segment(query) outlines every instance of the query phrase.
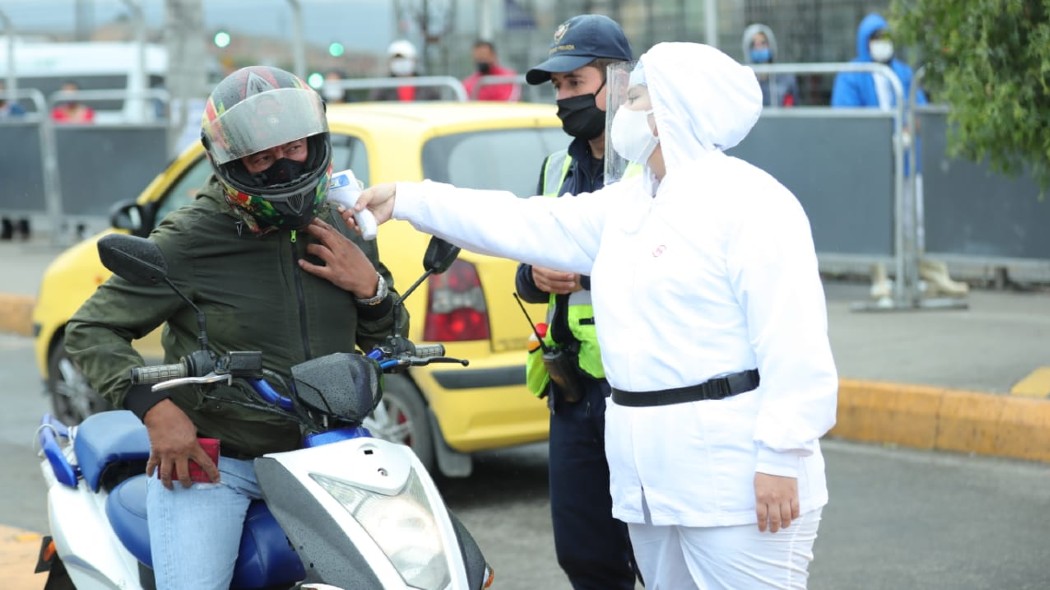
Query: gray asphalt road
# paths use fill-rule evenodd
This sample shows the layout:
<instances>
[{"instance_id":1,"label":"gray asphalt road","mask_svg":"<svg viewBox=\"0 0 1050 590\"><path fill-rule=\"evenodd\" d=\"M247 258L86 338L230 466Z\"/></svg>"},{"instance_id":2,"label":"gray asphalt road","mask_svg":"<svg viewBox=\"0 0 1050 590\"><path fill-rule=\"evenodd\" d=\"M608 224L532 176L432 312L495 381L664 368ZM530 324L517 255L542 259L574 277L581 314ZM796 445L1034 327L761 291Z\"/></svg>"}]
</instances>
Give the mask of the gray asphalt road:
<instances>
[{"instance_id":1,"label":"gray asphalt road","mask_svg":"<svg viewBox=\"0 0 1050 590\"><path fill-rule=\"evenodd\" d=\"M1050 556L1050 465L852 444L838 441L825 441L831 501L824 514L811 571L812 590L931 589L1044 589L1050 587L1047 563ZM473 477L441 483L447 501L474 534L497 572L497 587L504 590L565 589L569 587L554 564L547 497L546 454L544 444L479 456ZM47 526L44 491L31 441L36 422L47 407L32 360L30 339L0 335L0 389L5 409L0 415L0 469L5 474L0 504L0 524L42 532Z\"/></svg>"}]
</instances>

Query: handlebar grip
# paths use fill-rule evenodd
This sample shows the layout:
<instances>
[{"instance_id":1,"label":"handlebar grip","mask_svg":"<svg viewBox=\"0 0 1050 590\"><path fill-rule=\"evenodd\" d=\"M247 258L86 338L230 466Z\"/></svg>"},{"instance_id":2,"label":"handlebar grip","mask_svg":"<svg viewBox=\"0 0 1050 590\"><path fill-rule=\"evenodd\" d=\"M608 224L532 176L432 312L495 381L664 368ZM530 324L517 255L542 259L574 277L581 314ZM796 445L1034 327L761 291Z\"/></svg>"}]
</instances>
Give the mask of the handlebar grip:
<instances>
[{"instance_id":1,"label":"handlebar grip","mask_svg":"<svg viewBox=\"0 0 1050 590\"><path fill-rule=\"evenodd\" d=\"M415 345L415 356L419 358L424 358L441 357L445 355L445 348L443 344L438 343L434 344Z\"/></svg>"},{"instance_id":2,"label":"handlebar grip","mask_svg":"<svg viewBox=\"0 0 1050 590\"><path fill-rule=\"evenodd\" d=\"M172 379L188 377L187 365L183 362L178 363L136 367L131 370L131 380L133 384L155 384Z\"/></svg>"}]
</instances>

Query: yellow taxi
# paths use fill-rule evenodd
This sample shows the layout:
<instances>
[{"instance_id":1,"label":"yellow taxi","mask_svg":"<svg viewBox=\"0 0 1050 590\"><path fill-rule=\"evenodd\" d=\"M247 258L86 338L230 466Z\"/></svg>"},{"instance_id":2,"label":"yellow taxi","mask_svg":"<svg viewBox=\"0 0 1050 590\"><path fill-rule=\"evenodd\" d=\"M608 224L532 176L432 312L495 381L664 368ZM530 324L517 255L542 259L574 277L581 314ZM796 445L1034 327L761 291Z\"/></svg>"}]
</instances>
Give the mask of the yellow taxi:
<instances>
[{"instance_id":1,"label":"yellow taxi","mask_svg":"<svg viewBox=\"0 0 1050 590\"><path fill-rule=\"evenodd\" d=\"M444 365L414 368L407 375L386 377L385 415L376 435L410 445L428 467L449 476L465 476L471 472L471 453L545 440L549 430L547 405L530 394L525 387L524 360L530 325L513 297L516 262L463 251L448 272L428 278L405 302L412 319L410 339L416 342L443 342L450 356L470 359L470 366ZM364 184L431 179L465 187L509 190L522 197L534 195L543 157L569 143L552 106L533 104L443 102L439 103L363 103L328 106L334 170L351 169ZM56 415L72 424L107 406L92 390L64 353L63 332L67 320L109 275L98 259L95 236L63 252L45 272L33 314L36 360L46 381ZM189 202L212 172L200 144L188 148L147 186L134 202L119 203L112 212L112 230L146 235L167 213ZM384 223L378 236L381 257L393 274L398 289L402 292L422 274L422 257L429 237L402 221ZM158 331L135 343L148 362L163 359ZM534 321L544 317L544 306L526 306Z\"/></svg>"}]
</instances>

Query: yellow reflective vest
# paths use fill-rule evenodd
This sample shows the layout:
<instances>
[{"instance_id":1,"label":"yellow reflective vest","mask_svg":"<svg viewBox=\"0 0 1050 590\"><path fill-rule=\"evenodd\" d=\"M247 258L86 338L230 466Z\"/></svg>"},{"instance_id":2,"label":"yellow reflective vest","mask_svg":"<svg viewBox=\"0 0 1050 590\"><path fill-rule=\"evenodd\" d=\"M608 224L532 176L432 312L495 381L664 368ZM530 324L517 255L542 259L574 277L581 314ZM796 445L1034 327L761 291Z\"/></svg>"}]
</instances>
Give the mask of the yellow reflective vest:
<instances>
[{"instance_id":1,"label":"yellow reflective vest","mask_svg":"<svg viewBox=\"0 0 1050 590\"><path fill-rule=\"evenodd\" d=\"M593 378L602 379L605 375L597 339L590 291L582 289L569 294L567 316L568 327L574 338L579 342L578 359L579 368ZM544 165L542 183L545 196L558 197L560 188L564 181L572 162L567 150L560 150L549 155ZM526 381L528 387L533 394L541 397L546 394L549 381L549 377L542 361L542 347L529 352L526 367ZM551 293L546 316L548 327L547 334L543 337L544 344L550 347L554 347L550 325L554 315L556 295Z\"/></svg>"}]
</instances>

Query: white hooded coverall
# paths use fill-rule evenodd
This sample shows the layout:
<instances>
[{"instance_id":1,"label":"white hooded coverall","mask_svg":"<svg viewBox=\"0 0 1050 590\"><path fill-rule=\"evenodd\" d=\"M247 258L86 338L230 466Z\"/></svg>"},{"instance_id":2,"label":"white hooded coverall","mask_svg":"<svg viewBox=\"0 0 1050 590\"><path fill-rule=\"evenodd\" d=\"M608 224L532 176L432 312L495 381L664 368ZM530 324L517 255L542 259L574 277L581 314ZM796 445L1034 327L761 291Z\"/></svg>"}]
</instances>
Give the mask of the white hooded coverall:
<instances>
[{"instance_id":1,"label":"white hooded coverall","mask_svg":"<svg viewBox=\"0 0 1050 590\"><path fill-rule=\"evenodd\" d=\"M648 587L680 588L689 576L697 587L804 587L820 509L828 499L819 439L834 425L838 379L828 339L825 302L808 219L793 194L762 170L722 152L742 141L760 116L762 98L754 73L714 48L694 43L661 43L641 56L666 169L662 180L646 173L570 199L518 198L507 192L468 190L431 182L398 184L393 216L470 250L591 276L596 327L607 378L615 389L640 392L693 386L716 376L757 368L762 382L757 389L720 400L650 407L607 406L606 438L614 516L631 524L632 539L647 526L673 533L658 544L684 552L686 565L668 566L662 554L634 545ZM809 530L791 557L762 553L761 536L783 544L797 534L798 524L774 534L758 534L754 482L755 472L797 478L800 508ZM732 561L733 554L700 555L703 543L688 539L689 532L745 526L757 554L733 573L704 575L705 563ZM709 541L739 552L725 540Z\"/></svg>"}]
</instances>

